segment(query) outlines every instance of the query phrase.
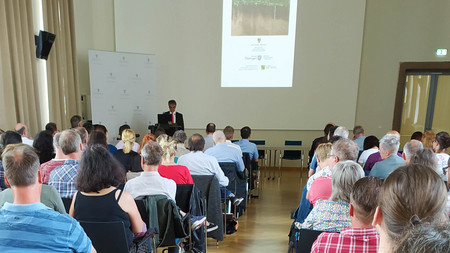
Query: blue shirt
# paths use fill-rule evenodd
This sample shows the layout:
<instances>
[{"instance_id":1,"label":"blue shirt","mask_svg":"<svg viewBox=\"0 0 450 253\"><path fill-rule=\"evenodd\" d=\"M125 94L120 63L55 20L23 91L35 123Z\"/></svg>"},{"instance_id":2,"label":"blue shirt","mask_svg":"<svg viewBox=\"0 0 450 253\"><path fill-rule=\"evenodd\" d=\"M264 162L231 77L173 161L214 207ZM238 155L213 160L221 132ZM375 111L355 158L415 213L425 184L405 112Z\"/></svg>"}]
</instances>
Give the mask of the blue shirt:
<instances>
[{"instance_id":1,"label":"blue shirt","mask_svg":"<svg viewBox=\"0 0 450 253\"><path fill-rule=\"evenodd\" d=\"M359 137L354 140L353 141L358 144L359 150L362 151L364 150L364 141L366 137L367 136L361 136Z\"/></svg>"},{"instance_id":2,"label":"blue shirt","mask_svg":"<svg viewBox=\"0 0 450 253\"><path fill-rule=\"evenodd\" d=\"M57 167L50 173L49 182L48 184L54 187L59 193L62 198L72 198L77 191L76 186L78 169L79 167L79 160L66 160L63 165Z\"/></svg>"},{"instance_id":3,"label":"blue shirt","mask_svg":"<svg viewBox=\"0 0 450 253\"><path fill-rule=\"evenodd\" d=\"M250 142L248 139L243 139L235 143L241 147L242 153L249 153L250 158L251 160L256 159L259 157L257 148L255 144Z\"/></svg>"},{"instance_id":4,"label":"blue shirt","mask_svg":"<svg viewBox=\"0 0 450 253\"><path fill-rule=\"evenodd\" d=\"M405 165L405 164L404 160L397 155L394 154L383 160L376 163L375 164L369 174L369 176L372 176L377 177L381 179L384 179L391 173L399 167Z\"/></svg>"},{"instance_id":5,"label":"blue shirt","mask_svg":"<svg viewBox=\"0 0 450 253\"><path fill-rule=\"evenodd\" d=\"M210 155L215 157L219 163L222 162L232 162L236 163L237 168L239 172L240 172L244 171L245 167L242 157L239 151L235 148L231 147L226 143L219 143L215 146L211 148L210 148L204 152L205 154Z\"/></svg>"},{"instance_id":6,"label":"blue shirt","mask_svg":"<svg viewBox=\"0 0 450 253\"><path fill-rule=\"evenodd\" d=\"M1 252L91 252L92 246L91 241L77 221L66 214L61 214L50 209L41 203L37 203L24 205L17 205L6 203L0 211L0 246Z\"/></svg>"}]
</instances>

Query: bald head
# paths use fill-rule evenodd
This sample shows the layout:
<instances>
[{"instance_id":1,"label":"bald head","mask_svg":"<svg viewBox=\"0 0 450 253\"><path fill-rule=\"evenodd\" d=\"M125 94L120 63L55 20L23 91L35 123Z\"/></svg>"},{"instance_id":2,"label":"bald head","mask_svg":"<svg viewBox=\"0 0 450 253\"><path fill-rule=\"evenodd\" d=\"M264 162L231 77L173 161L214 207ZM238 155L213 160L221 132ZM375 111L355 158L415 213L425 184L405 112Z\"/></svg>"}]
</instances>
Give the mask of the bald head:
<instances>
[{"instance_id":1,"label":"bald head","mask_svg":"<svg viewBox=\"0 0 450 253\"><path fill-rule=\"evenodd\" d=\"M19 133L22 137L28 137L28 129L26 125L22 123L18 123L17 125L16 123L15 131Z\"/></svg>"},{"instance_id":2,"label":"bald head","mask_svg":"<svg viewBox=\"0 0 450 253\"><path fill-rule=\"evenodd\" d=\"M404 146L402 155L404 159L406 164L409 164L412 157L419 151L423 149L423 147L422 142L414 139L406 143Z\"/></svg>"},{"instance_id":3,"label":"bald head","mask_svg":"<svg viewBox=\"0 0 450 253\"><path fill-rule=\"evenodd\" d=\"M400 140L400 136L401 137L399 132L395 130L392 130L388 132L387 131L386 135L390 134L391 135L396 135Z\"/></svg>"},{"instance_id":4,"label":"bald head","mask_svg":"<svg viewBox=\"0 0 450 253\"><path fill-rule=\"evenodd\" d=\"M188 149L191 151L203 151L205 145L205 141L203 137L199 134L195 134L191 136L188 141Z\"/></svg>"}]
</instances>

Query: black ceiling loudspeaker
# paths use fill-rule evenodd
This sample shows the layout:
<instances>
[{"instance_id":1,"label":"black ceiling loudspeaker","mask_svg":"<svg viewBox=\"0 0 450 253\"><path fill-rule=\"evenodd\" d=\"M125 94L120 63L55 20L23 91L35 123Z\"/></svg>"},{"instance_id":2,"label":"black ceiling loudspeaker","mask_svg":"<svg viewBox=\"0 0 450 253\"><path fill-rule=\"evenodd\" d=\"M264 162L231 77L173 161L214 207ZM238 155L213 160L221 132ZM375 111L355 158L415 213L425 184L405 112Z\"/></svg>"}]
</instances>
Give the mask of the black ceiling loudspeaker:
<instances>
[{"instance_id":1,"label":"black ceiling loudspeaker","mask_svg":"<svg viewBox=\"0 0 450 253\"><path fill-rule=\"evenodd\" d=\"M35 45L37 46L36 51L36 57L40 59L43 59L47 60L51 48L55 40L56 35L45 31L40 30L42 31L39 32L39 36L35 36Z\"/></svg>"}]
</instances>

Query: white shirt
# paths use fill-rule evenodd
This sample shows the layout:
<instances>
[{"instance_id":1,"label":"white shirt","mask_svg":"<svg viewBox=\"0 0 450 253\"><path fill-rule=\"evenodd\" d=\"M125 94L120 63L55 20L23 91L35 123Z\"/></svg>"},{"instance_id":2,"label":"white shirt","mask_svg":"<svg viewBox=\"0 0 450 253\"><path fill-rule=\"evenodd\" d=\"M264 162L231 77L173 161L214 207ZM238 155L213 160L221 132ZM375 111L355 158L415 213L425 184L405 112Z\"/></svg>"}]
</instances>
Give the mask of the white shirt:
<instances>
[{"instance_id":1,"label":"white shirt","mask_svg":"<svg viewBox=\"0 0 450 253\"><path fill-rule=\"evenodd\" d=\"M180 144L177 144L176 158L177 157L179 157L186 154L190 153L191 152L187 149L186 148L184 144L178 143Z\"/></svg>"},{"instance_id":2,"label":"white shirt","mask_svg":"<svg viewBox=\"0 0 450 253\"><path fill-rule=\"evenodd\" d=\"M379 152L378 148L372 148L370 149L364 150L361 154L359 160L358 158L358 163L364 164L370 155L375 153Z\"/></svg>"},{"instance_id":3,"label":"white shirt","mask_svg":"<svg viewBox=\"0 0 450 253\"><path fill-rule=\"evenodd\" d=\"M132 149L133 151L138 152L139 152L140 145L136 142L134 142ZM124 143L121 139L116 145L115 147L118 149L123 149L124 145Z\"/></svg>"},{"instance_id":4,"label":"white shirt","mask_svg":"<svg viewBox=\"0 0 450 253\"><path fill-rule=\"evenodd\" d=\"M228 186L229 180L224 174L218 163L216 158L212 156L204 154L204 153L199 151L195 151L181 156L178 160L178 164L186 166L189 170L192 175L215 175L218 180L220 185L225 187Z\"/></svg>"},{"instance_id":5,"label":"white shirt","mask_svg":"<svg viewBox=\"0 0 450 253\"><path fill-rule=\"evenodd\" d=\"M229 140L226 140L226 144L231 147L238 149L242 157L242 151L239 145L233 143Z\"/></svg>"},{"instance_id":6,"label":"white shirt","mask_svg":"<svg viewBox=\"0 0 450 253\"><path fill-rule=\"evenodd\" d=\"M141 175L130 180L125 184L124 191L129 192L135 199L141 197L152 195L164 195L171 199L175 202L176 190L176 184L173 180L161 177L159 173L155 171L147 172L143 171Z\"/></svg>"},{"instance_id":7,"label":"white shirt","mask_svg":"<svg viewBox=\"0 0 450 253\"><path fill-rule=\"evenodd\" d=\"M30 146L33 146L33 142L35 142L33 140L26 137L21 137L23 145L24 144L26 144Z\"/></svg>"},{"instance_id":8,"label":"white shirt","mask_svg":"<svg viewBox=\"0 0 450 253\"><path fill-rule=\"evenodd\" d=\"M331 169L328 166L322 169L323 170L318 171L308 179L307 184L307 191L309 191L314 180L320 177L331 177L332 173Z\"/></svg>"}]
</instances>

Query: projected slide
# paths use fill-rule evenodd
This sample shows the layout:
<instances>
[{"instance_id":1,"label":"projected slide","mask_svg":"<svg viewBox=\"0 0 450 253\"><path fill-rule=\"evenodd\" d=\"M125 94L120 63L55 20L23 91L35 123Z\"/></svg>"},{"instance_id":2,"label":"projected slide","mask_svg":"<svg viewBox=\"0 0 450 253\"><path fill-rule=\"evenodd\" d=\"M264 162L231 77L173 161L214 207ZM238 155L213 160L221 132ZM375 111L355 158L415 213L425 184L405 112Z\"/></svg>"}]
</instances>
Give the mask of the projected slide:
<instances>
[{"instance_id":1,"label":"projected slide","mask_svg":"<svg viewBox=\"0 0 450 253\"><path fill-rule=\"evenodd\" d=\"M222 64L221 87L292 87L294 55L296 20L297 0L223 0L222 53Z\"/></svg>"}]
</instances>

